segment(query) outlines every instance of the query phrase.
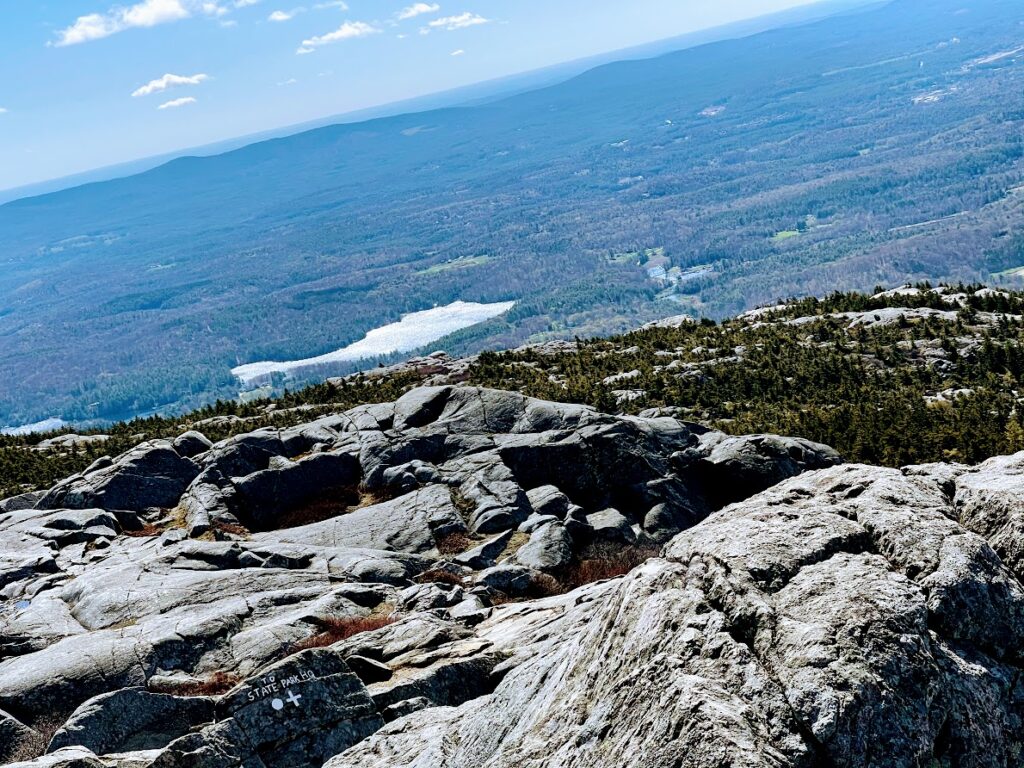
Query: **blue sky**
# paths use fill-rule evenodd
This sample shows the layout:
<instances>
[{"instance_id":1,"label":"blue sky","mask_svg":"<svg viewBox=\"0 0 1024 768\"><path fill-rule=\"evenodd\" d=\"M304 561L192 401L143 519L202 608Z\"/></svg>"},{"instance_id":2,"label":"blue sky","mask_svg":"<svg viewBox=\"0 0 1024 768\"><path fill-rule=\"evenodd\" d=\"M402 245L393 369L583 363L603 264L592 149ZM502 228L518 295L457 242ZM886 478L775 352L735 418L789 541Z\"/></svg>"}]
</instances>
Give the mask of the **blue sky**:
<instances>
[{"instance_id":1,"label":"blue sky","mask_svg":"<svg viewBox=\"0 0 1024 768\"><path fill-rule=\"evenodd\" d=\"M8 188L443 90L551 65L805 4L810 0L434 0L120 0L0 0L0 189Z\"/></svg>"}]
</instances>

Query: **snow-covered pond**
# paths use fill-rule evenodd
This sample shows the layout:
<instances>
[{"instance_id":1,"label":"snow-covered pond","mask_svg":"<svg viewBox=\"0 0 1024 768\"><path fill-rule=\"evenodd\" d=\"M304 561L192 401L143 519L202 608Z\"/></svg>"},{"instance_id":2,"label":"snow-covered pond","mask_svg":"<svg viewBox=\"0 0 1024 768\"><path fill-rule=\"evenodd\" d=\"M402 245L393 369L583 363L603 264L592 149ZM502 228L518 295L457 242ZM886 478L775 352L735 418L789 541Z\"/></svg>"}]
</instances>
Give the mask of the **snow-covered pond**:
<instances>
[{"instance_id":1,"label":"snow-covered pond","mask_svg":"<svg viewBox=\"0 0 1024 768\"><path fill-rule=\"evenodd\" d=\"M339 350L317 357L287 362L257 362L236 367L231 371L244 385L250 386L277 372L288 374L303 368L341 362L352 362L400 352L410 352L455 332L488 320L510 310L516 302L507 302L484 304L458 301L448 305L406 315L400 321L369 331L363 339Z\"/></svg>"},{"instance_id":2,"label":"snow-covered pond","mask_svg":"<svg viewBox=\"0 0 1024 768\"><path fill-rule=\"evenodd\" d=\"M53 417L33 424L19 426L10 426L0 429L0 434L16 436L51 432L62 428L67 425L61 418Z\"/></svg>"}]
</instances>

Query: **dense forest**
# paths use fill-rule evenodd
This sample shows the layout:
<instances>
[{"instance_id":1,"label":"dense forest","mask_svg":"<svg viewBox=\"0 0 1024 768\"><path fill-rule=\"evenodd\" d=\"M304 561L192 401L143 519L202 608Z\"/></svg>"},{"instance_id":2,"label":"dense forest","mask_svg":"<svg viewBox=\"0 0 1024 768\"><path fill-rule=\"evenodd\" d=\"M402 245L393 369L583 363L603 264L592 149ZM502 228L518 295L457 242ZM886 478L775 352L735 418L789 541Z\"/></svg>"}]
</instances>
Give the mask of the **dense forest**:
<instances>
[{"instance_id":1,"label":"dense forest","mask_svg":"<svg viewBox=\"0 0 1024 768\"><path fill-rule=\"evenodd\" d=\"M180 412L239 395L231 368L254 361L303 359L339 349L407 313L461 301L517 301L515 311L438 344L457 354L561 337L609 335L679 312L721 319L778 297L927 279L1019 283L1024 265L1020 223L1024 201L1024 66L1017 0L900 0L804 25L596 69L565 83L491 103L329 127L210 158L184 158L142 175L0 206L0 425L24 425L56 415L76 423ZM664 254L663 274L643 261L647 253Z\"/></svg>"},{"instance_id":2,"label":"dense forest","mask_svg":"<svg viewBox=\"0 0 1024 768\"><path fill-rule=\"evenodd\" d=\"M609 412L666 414L737 434L768 432L805 437L835 446L847 460L894 466L935 461L978 462L992 456L1024 450L1024 294L969 285L931 287L922 285L873 294L837 293L822 299L799 299L718 323L682 319L609 338L584 340L558 348L544 345L505 352L485 352L471 359L457 378L471 384L516 390L541 398L586 404ZM0 437L0 497L44 486L85 467L101 455L118 453L145 439L174 436L194 427L215 440L263 426L287 426L364 403L390 401L439 374L401 366L339 379L266 400L244 403L224 401L179 418L150 418L121 423L105 431L110 440L70 449L33 450L46 436Z\"/></svg>"}]
</instances>

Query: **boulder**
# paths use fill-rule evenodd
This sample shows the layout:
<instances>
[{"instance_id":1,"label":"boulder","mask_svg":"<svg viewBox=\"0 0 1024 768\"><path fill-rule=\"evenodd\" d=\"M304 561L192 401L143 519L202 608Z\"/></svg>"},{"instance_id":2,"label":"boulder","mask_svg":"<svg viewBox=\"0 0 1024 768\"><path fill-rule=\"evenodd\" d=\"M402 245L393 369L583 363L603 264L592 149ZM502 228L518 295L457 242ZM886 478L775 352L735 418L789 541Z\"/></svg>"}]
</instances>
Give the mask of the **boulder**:
<instances>
[{"instance_id":1,"label":"boulder","mask_svg":"<svg viewBox=\"0 0 1024 768\"><path fill-rule=\"evenodd\" d=\"M707 454L700 463L698 472L702 478L713 506L718 507L750 497L782 481L806 471L826 468L840 464L842 460L838 453L827 446L802 439L765 435L730 437L717 433L709 433L700 437L702 450Z\"/></svg>"},{"instance_id":2,"label":"boulder","mask_svg":"<svg viewBox=\"0 0 1024 768\"><path fill-rule=\"evenodd\" d=\"M246 527L255 531L271 530L279 526L283 518L304 505L319 501L331 501L340 506L339 513L348 505L358 503L358 498L352 489L360 483L361 471L359 460L348 452L314 454L298 461L282 461L234 482L237 499L235 513Z\"/></svg>"},{"instance_id":3,"label":"boulder","mask_svg":"<svg viewBox=\"0 0 1024 768\"><path fill-rule=\"evenodd\" d=\"M999 556L1020 578L1024 578L1024 452L1011 456L994 458L982 464L975 470L961 474L954 480L956 517L963 526L987 539Z\"/></svg>"},{"instance_id":4,"label":"boulder","mask_svg":"<svg viewBox=\"0 0 1024 768\"><path fill-rule=\"evenodd\" d=\"M506 531L452 558L454 563L478 570L494 566L498 557L505 551L514 535L514 531Z\"/></svg>"},{"instance_id":5,"label":"boulder","mask_svg":"<svg viewBox=\"0 0 1024 768\"><path fill-rule=\"evenodd\" d=\"M535 514L545 516L552 516L563 520L571 504L569 500L556 486L547 485L532 489L526 493L531 507Z\"/></svg>"},{"instance_id":6,"label":"boulder","mask_svg":"<svg viewBox=\"0 0 1024 768\"><path fill-rule=\"evenodd\" d=\"M176 740L153 762L153 768L177 768L207 766L239 767L258 764L270 768L288 768L310 765L319 765L369 736L384 724L364 685L336 651L329 649L316 649L302 652L268 668L233 690L217 704L217 723Z\"/></svg>"},{"instance_id":7,"label":"boulder","mask_svg":"<svg viewBox=\"0 0 1024 768\"><path fill-rule=\"evenodd\" d=\"M214 699L202 697L185 698L149 692L142 688L127 688L91 699L76 710L51 740L48 753L72 746L86 747L98 755L163 748L196 727L214 721Z\"/></svg>"},{"instance_id":8,"label":"boulder","mask_svg":"<svg viewBox=\"0 0 1024 768\"><path fill-rule=\"evenodd\" d=\"M275 541L306 546L371 549L416 554L436 552L437 538L447 533L465 531L465 526L446 486L431 486L396 499L365 507L326 521L256 537L260 541Z\"/></svg>"},{"instance_id":9,"label":"boulder","mask_svg":"<svg viewBox=\"0 0 1024 768\"><path fill-rule=\"evenodd\" d=\"M48 492L36 505L39 509L71 508L75 509L98 508L108 510L128 510L140 512L152 508L174 508L187 487L199 475L199 467L189 459L180 456L168 441L154 441L138 446L117 459L112 465L60 483Z\"/></svg>"},{"instance_id":10,"label":"boulder","mask_svg":"<svg viewBox=\"0 0 1024 768\"><path fill-rule=\"evenodd\" d=\"M477 583L499 591L510 597L521 597L529 594L535 583L537 572L526 566L507 564L486 569L478 574Z\"/></svg>"},{"instance_id":11,"label":"boulder","mask_svg":"<svg viewBox=\"0 0 1024 768\"><path fill-rule=\"evenodd\" d=\"M574 558L573 540L560 522L553 522L542 526L532 533L530 539L514 556L514 562L531 569L549 573L557 572L568 566Z\"/></svg>"},{"instance_id":12,"label":"boulder","mask_svg":"<svg viewBox=\"0 0 1024 768\"><path fill-rule=\"evenodd\" d=\"M38 503L44 496L46 492L38 491L21 494L1 500L0 501L0 513L21 511L35 508Z\"/></svg>"},{"instance_id":13,"label":"boulder","mask_svg":"<svg viewBox=\"0 0 1024 768\"><path fill-rule=\"evenodd\" d=\"M37 754L42 751L44 744L44 737L4 711L0 710L0 763L5 764L29 757L33 752Z\"/></svg>"},{"instance_id":14,"label":"boulder","mask_svg":"<svg viewBox=\"0 0 1024 768\"><path fill-rule=\"evenodd\" d=\"M186 458L194 458L204 453L213 447L213 443L200 432L196 431L189 431L180 435L173 441L172 446L179 455Z\"/></svg>"},{"instance_id":15,"label":"boulder","mask_svg":"<svg viewBox=\"0 0 1024 768\"><path fill-rule=\"evenodd\" d=\"M628 545L636 543L636 535L629 520L616 509L606 509L606 510L585 516L594 540L616 544Z\"/></svg>"}]
</instances>

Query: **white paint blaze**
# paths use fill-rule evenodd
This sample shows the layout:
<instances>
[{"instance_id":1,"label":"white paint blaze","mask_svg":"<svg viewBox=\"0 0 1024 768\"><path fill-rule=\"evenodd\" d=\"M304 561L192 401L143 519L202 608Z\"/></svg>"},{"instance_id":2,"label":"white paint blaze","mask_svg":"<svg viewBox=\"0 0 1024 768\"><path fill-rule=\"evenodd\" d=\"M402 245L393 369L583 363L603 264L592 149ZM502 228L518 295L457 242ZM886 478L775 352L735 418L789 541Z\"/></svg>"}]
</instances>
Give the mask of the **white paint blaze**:
<instances>
[{"instance_id":1,"label":"white paint blaze","mask_svg":"<svg viewBox=\"0 0 1024 768\"><path fill-rule=\"evenodd\" d=\"M275 373L289 374L299 369L327 364L358 361L395 353L413 351L455 332L488 320L510 310L516 302L484 304L457 301L449 305L406 315L400 321L372 330L361 340L341 349L318 357L286 362L257 362L236 367L231 371L243 384L248 386Z\"/></svg>"}]
</instances>

